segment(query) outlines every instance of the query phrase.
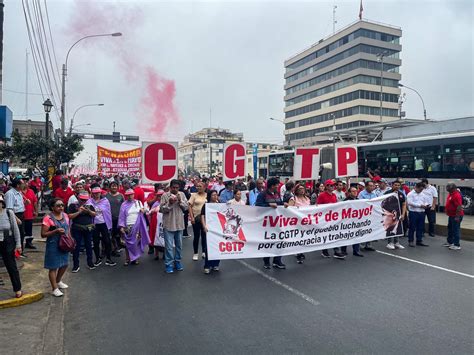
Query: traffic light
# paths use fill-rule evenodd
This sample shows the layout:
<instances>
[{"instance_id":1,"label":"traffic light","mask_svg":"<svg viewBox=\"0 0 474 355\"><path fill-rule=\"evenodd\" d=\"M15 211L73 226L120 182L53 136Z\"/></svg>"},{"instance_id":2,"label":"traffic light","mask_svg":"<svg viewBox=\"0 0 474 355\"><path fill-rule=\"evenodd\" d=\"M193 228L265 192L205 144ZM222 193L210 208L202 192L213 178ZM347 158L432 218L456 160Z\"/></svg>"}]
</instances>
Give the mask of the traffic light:
<instances>
[{"instance_id":1,"label":"traffic light","mask_svg":"<svg viewBox=\"0 0 474 355\"><path fill-rule=\"evenodd\" d=\"M120 143L120 132L113 132L112 135L112 139L114 143Z\"/></svg>"}]
</instances>

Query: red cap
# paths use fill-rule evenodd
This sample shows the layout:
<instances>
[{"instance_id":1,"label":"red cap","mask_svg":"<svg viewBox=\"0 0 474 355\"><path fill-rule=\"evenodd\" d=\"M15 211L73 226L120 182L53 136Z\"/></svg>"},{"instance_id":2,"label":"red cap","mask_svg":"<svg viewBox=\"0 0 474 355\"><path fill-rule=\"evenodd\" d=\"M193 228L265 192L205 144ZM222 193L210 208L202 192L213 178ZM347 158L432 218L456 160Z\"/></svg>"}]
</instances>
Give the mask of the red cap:
<instances>
[{"instance_id":1,"label":"red cap","mask_svg":"<svg viewBox=\"0 0 474 355\"><path fill-rule=\"evenodd\" d=\"M133 189L130 189L126 190L125 194L126 196L131 195L133 195L135 193Z\"/></svg>"},{"instance_id":2,"label":"red cap","mask_svg":"<svg viewBox=\"0 0 474 355\"><path fill-rule=\"evenodd\" d=\"M375 176L372 180L372 181L377 182L378 182L382 179L381 178L380 176Z\"/></svg>"},{"instance_id":3,"label":"red cap","mask_svg":"<svg viewBox=\"0 0 474 355\"><path fill-rule=\"evenodd\" d=\"M325 181L324 185L335 185L334 181L330 179L329 179Z\"/></svg>"},{"instance_id":4,"label":"red cap","mask_svg":"<svg viewBox=\"0 0 474 355\"><path fill-rule=\"evenodd\" d=\"M91 193L102 193L102 189L99 187L94 187L91 191Z\"/></svg>"}]
</instances>

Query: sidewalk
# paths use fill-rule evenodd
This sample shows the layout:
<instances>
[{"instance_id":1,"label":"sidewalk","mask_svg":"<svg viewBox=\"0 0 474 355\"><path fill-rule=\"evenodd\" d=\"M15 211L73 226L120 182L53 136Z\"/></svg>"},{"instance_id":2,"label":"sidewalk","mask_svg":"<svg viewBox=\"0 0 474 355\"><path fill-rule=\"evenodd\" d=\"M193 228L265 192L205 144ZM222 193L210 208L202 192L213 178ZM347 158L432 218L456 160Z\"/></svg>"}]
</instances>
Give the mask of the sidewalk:
<instances>
[{"instance_id":1,"label":"sidewalk","mask_svg":"<svg viewBox=\"0 0 474 355\"><path fill-rule=\"evenodd\" d=\"M468 215L464 215L461 225L461 240L467 240L474 241L474 216ZM436 219L435 234L442 236L447 236L447 232L448 218L445 213L436 213Z\"/></svg>"}]
</instances>

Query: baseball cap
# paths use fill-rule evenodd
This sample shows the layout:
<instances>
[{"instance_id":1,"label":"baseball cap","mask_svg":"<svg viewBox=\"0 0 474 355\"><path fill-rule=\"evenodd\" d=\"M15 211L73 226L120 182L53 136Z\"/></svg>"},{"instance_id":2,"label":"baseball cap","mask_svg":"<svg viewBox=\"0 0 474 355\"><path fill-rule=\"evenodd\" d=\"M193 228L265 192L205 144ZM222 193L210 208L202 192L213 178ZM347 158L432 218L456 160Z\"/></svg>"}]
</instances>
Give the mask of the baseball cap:
<instances>
[{"instance_id":1,"label":"baseball cap","mask_svg":"<svg viewBox=\"0 0 474 355\"><path fill-rule=\"evenodd\" d=\"M160 195L164 194L164 190L160 189L159 189L156 194L159 195Z\"/></svg>"},{"instance_id":2,"label":"baseball cap","mask_svg":"<svg viewBox=\"0 0 474 355\"><path fill-rule=\"evenodd\" d=\"M360 182L357 184L362 186L365 187L365 183L361 181L362 182Z\"/></svg>"},{"instance_id":3,"label":"baseball cap","mask_svg":"<svg viewBox=\"0 0 474 355\"><path fill-rule=\"evenodd\" d=\"M93 193L101 193L102 191L103 190L99 187L95 187L90 191Z\"/></svg>"},{"instance_id":4,"label":"baseball cap","mask_svg":"<svg viewBox=\"0 0 474 355\"><path fill-rule=\"evenodd\" d=\"M79 199L84 200L88 200L90 198L89 194L85 191L81 192L80 192L78 196Z\"/></svg>"},{"instance_id":5,"label":"baseball cap","mask_svg":"<svg viewBox=\"0 0 474 355\"><path fill-rule=\"evenodd\" d=\"M381 178L380 176L375 176L372 180L372 181L377 182L378 182L382 179Z\"/></svg>"},{"instance_id":6,"label":"baseball cap","mask_svg":"<svg viewBox=\"0 0 474 355\"><path fill-rule=\"evenodd\" d=\"M329 179L325 181L324 185L335 185L334 181L330 179Z\"/></svg>"},{"instance_id":7,"label":"baseball cap","mask_svg":"<svg viewBox=\"0 0 474 355\"><path fill-rule=\"evenodd\" d=\"M133 189L127 189L125 193L126 196L131 195L133 195L135 193Z\"/></svg>"}]
</instances>

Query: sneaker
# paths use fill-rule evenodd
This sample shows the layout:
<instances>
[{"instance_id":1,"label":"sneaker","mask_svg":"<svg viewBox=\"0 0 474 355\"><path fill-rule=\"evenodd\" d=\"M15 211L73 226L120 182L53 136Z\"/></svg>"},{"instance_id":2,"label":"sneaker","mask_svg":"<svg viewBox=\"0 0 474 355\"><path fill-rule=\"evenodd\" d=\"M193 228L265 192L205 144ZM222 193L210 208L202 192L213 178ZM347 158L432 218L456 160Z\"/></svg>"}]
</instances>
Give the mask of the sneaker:
<instances>
[{"instance_id":1,"label":"sneaker","mask_svg":"<svg viewBox=\"0 0 474 355\"><path fill-rule=\"evenodd\" d=\"M333 256L333 257L337 259L343 260L347 257L343 254L338 252L335 252Z\"/></svg>"},{"instance_id":2,"label":"sneaker","mask_svg":"<svg viewBox=\"0 0 474 355\"><path fill-rule=\"evenodd\" d=\"M461 247L459 246L453 245L448 248L451 250L461 250Z\"/></svg>"},{"instance_id":3,"label":"sneaker","mask_svg":"<svg viewBox=\"0 0 474 355\"><path fill-rule=\"evenodd\" d=\"M169 274L174 272L173 268L170 264L170 266L166 266L165 271L165 272Z\"/></svg>"},{"instance_id":4,"label":"sneaker","mask_svg":"<svg viewBox=\"0 0 474 355\"><path fill-rule=\"evenodd\" d=\"M353 255L359 257L364 257L364 255L359 252L353 252Z\"/></svg>"},{"instance_id":5,"label":"sneaker","mask_svg":"<svg viewBox=\"0 0 474 355\"><path fill-rule=\"evenodd\" d=\"M325 258L329 258L331 257L328 251L324 250L323 250L321 254L321 256Z\"/></svg>"},{"instance_id":6,"label":"sneaker","mask_svg":"<svg viewBox=\"0 0 474 355\"><path fill-rule=\"evenodd\" d=\"M393 243L388 243L386 246L386 248L391 250L395 250L395 247Z\"/></svg>"},{"instance_id":7,"label":"sneaker","mask_svg":"<svg viewBox=\"0 0 474 355\"><path fill-rule=\"evenodd\" d=\"M211 269L214 271L219 271L219 266L216 266Z\"/></svg>"},{"instance_id":8,"label":"sneaker","mask_svg":"<svg viewBox=\"0 0 474 355\"><path fill-rule=\"evenodd\" d=\"M423 242L416 242L416 245L419 246L427 247L430 245L428 245Z\"/></svg>"},{"instance_id":9,"label":"sneaker","mask_svg":"<svg viewBox=\"0 0 474 355\"><path fill-rule=\"evenodd\" d=\"M97 267L101 265L102 264L102 260L100 257L94 264L95 267Z\"/></svg>"},{"instance_id":10,"label":"sneaker","mask_svg":"<svg viewBox=\"0 0 474 355\"><path fill-rule=\"evenodd\" d=\"M117 264L117 263L111 260L106 260L105 265L108 266L116 266Z\"/></svg>"},{"instance_id":11,"label":"sneaker","mask_svg":"<svg viewBox=\"0 0 474 355\"><path fill-rule=\"evenodd\" d=\"M286 265L281 262L279 263L274 263L272 264L274 268L282 269L286 269Z\"/></svg>"},{"instance_id":12,"label":"sneaker","mask_svg":"<svg viewBox=\"0 0 474 355\"><path fill-rule=\"evenodd\" d=\"M69 286L61 281L57 283L59 289L67 289Z\"/></svg>"},{"instance_id":13,"label":"sneaker","mask_svg":"<svg viewBox=\"0 0 474 355\"><path fill-rule=\"evenodd\" d=\"M76 273L80 271L80 267L78 265L76 268L75 266L72 270L72 273Z\"/></svg>"},{"instance_id":14,"label":"sneaker","mask_svg":"<svg viewBox=\"0 0 474 355\"><path fill-rule=\"evenodd\" d=\"M397 243L393 246L397 249L405 249L405 247L399 243Z\"/></svg>"},{"instance_id":15,"label":"sneaker","mask_svg":"<svg viewBox=\"0 0 474 355\"><path fill-rule=\"evenodd\" d=\"M211 272L210 268L204 268L204 273L206 274L210 274L210 270Z\"/></svg>"},{"instance_id":16,"label":"sneaker","mask_svg":"<svg viewBox=\"0 0 474 355\"><path fill-rule=\"evenodd\" d=\"M300 256L302 260L305 260L305 255L301 253Z\"/></svg>"},{"instance_id":17,"label":"sneaker","mask_svg":"<svg viewBox=\"0 0 474 355\"><path fill-rule=\"evenodd\" d=\"M263 268L264 266L264 269L271 269L271 265L269 264L264 264Z\"/></svg>"},{"instance_id":18,"label":"sneaker","mask_svg":"<svg viewBox=\"0 0 474 355\"><path fill-rule=\"evenodd\" d=\"M91 270L93 270L97 268L92 264L87 266L89 267L88 268Z\"/></svg>"},{"instance_id":19,"label":"sneaker","mask_svg":"<svg viewBox=\"0 0 474 355\"><path fill-rule=\"evenodd\" d=\"M181 262L176 261L175 263L175 267L177 271L183 271L184 269L181 263Z\"/></svg>"},{"instance_id":20,"label":"sneaker","mask_svg":"<svg viewBox=\"0 0 474 355\"><path fill-rule=\"evenodd\" d=\"M60 297L64 295L63 292L61 292L57 287L52 293L52 295L56 297Z\"/></svg>"},{"instance_id":21,"label":"sneaker","mask_svg":"<svg viewBox=\"0 0 474 355\"><path fill-rule=\"evenodd\" d=\"M22 252L20 255L20 258L25 258L26 260L27 256Z\"/></svg>"},{"instance_id":22,"label":"sneaker","mask_svg":"<svg viewBox=\"0 0 474 355\"><path fill-rule=\"evenodd\" d=\"M193 256L192 260L197 261L199 257L198 254L193 254Z\"/></svg>"},{"instance_id":23,"label":"sneaker","mask_svg":"<svg viewBox=\"0 0 474 355\"><path fill-rule=\"evenodd\" d=\"M446 244L445 242L442 246L446 247L450 247L454 245L455 244L451 244L446 242Z\"/></svg>"},{"instance_id":24,"label":"sneaker","mask_svg":"<svg viewBox=\"0 0 474 355\"><path fill-rule=\"evenodd\" d=\"M202 259L205 259L206 255L203 251L202 255Z\"/></svg>"},{"instance_id":25,"label":"sneaker","mask_svg":"<svg viewBox=\"0 0 474 355\"><path fill-rule=\"evenodd\" d=\"M37 247L30 243L26 243L25 248L26 249L36 250L37 248Z\"/></svg>"}]
</instances>

